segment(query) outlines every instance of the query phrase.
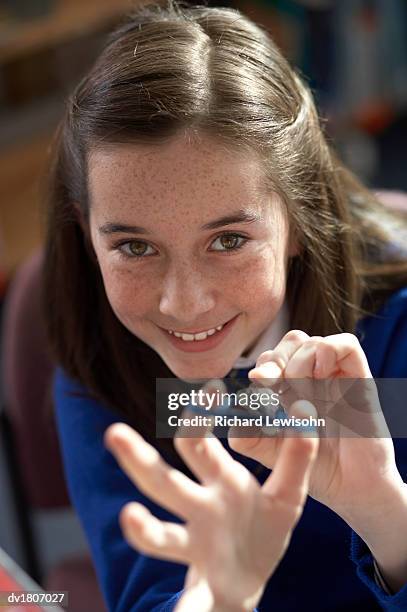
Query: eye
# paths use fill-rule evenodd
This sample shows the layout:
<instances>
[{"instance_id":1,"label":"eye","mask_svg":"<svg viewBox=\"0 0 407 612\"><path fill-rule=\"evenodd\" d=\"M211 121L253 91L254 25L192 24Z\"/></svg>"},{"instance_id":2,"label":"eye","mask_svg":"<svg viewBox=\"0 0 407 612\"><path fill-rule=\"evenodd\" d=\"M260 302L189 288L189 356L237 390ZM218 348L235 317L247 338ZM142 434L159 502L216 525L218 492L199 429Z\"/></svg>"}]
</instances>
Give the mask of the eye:
<instances>
[{"instance_id":1,"label":"eye","mask_svg":"<svg viewBox=\"0 0 407 612\"><path fill-rule=\"evenodd\" d=\"M154 253L154 249L150 245L145 242L138 240L132 240L130 241L124 242L115 246L123 256L130 258L140 258L148 256ZM151 249L152 253L147 250Z\"/></svg>"},{"instance_id":2,"label":"eye","mask_svg":"<svg viewBox=\"0 0 407 612\"><path fill-rule=\"evenodd\" d=\"M213 246L218 240L222 248L215 248L212 250L219 251L225 251L223 252L231 251L235 251L244 246L244 245L249 239L239 234L229 233L224 233L216 238L212 244Z\"/></svg>"},{"instance_id":3,"label":"eye","mask_svg":"<svg viewBox=\"0 0 407 612\"><path fill-rule=\"evenodd\" d=\"M155 249L147 243L141 240L128 240L117 244L113 247L118 250L121 256L130 259L140 259L149 257L155 254ZM243 247L250 239L239 234L231 233L223 233L215 239L212 243L212 250L220 252L233 252ZM213 247L219 241L220 247Z\"/></svg>"}]
</instances>

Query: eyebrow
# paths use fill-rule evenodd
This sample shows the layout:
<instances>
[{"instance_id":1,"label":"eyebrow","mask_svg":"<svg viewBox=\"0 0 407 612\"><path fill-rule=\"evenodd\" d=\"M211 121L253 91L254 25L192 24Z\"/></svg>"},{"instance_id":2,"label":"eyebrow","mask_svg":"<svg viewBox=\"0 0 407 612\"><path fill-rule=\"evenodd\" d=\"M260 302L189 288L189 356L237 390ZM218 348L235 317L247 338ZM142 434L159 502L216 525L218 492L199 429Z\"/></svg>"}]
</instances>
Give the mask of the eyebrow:
<instances>
[{"instance_id":1,"label":"eyebrow","mask_svg":"<svg viewBox=\"0 0 407 612\"><path fill-rule=\"evenodd\" d=\"M261 216L258 212L254 211L239 210L209 222L201 226L200 230L211 230L230 225L240 223L248 224L258 222L262 220ZM124 224L117 222L108 222L98 228L100 233L107 235L119 233L151 234L151 232L144 227Z\"/></svg>"}]
</instances>

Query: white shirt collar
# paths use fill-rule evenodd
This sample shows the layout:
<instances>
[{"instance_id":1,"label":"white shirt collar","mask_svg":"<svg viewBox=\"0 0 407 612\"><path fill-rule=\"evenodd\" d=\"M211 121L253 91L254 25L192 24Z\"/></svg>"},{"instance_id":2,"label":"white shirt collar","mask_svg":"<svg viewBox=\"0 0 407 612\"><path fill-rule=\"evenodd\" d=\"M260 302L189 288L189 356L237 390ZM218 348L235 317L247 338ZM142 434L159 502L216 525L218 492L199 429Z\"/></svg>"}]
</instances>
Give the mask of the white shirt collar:
<instances>
[{"instance_id":1,"label":"white shirt collar","mask_svg":"<svg viewBox=\"0 0 407 612\"><path fill-rule=\"evenodd\" d=\"M239 369L253 367L255 364L260 354L265 351L274 349L275 347L284 335L289 329L289 311L286 302L284 302L272 323L270 325L261 335L254 346L246 357L240 356L235 362L232 369Z\"/></svg>"}]
</instances>

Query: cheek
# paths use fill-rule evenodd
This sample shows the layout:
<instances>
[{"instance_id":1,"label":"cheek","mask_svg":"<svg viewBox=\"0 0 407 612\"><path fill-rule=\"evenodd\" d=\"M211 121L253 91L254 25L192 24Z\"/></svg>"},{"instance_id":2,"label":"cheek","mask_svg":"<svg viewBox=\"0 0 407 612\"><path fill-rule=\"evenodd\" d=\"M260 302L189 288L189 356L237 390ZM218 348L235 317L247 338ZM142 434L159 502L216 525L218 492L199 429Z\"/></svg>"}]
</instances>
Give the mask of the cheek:
<instances>
[{"instance_id":1,"label":"cheek","mask_svg":"<svg viewBox=\"0 0 407 612\"><path fill-rule=\"evenodd\" d=\"M153 298L153 287L150 279L148 279L143 275L137 275L132 271L125 268L121 268L100 262L101 271L108 300L114 312L122 322L129 320L135 317L143 316L149 309Z\"/></svg>"},{"instance_id":2,"label":"cheek","mask_svg":"<svg viewBox=\"0 0 407 612\"><path fill-rule=\"evenodd\" d=\"M286 267L284 262L284 258L280 258L271 248L265 247L252 258L248 260L242 271L242 276L239 280L239 287L237 290L246 302L251 305L251 309L261 307L270 303L270 301L280 301L283 297L285 292L286 274Z\"/></svg>"}]
</instances>

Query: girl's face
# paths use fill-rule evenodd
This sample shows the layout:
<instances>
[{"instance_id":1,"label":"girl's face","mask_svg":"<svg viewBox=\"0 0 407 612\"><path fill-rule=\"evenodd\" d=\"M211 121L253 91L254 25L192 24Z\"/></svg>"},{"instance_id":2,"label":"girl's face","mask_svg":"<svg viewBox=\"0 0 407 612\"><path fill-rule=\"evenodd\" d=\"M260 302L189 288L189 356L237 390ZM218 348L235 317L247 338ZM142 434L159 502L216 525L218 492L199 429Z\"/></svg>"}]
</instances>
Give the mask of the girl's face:
<instances>
[{"instance_id":1,"label":"girl's face","mask_svg":"<svg viewBox=\"0 0 407 612\"><path fill-rule=\"evenodd\" d=\"M245 353L274 319L284 300L288 256L295 254L288 242L289 227L285 210L277 195L267 193L262 185L261 167L255 156L229 152L215 141L203 137L198 144L180 136L161 146L122 145L92 152L89 158L90 229L92 243L99 263L109 301L115 314L125 327L157 352L176 377L187 379L225 377L239 356Z\"/></svg>"}]
</instances>

